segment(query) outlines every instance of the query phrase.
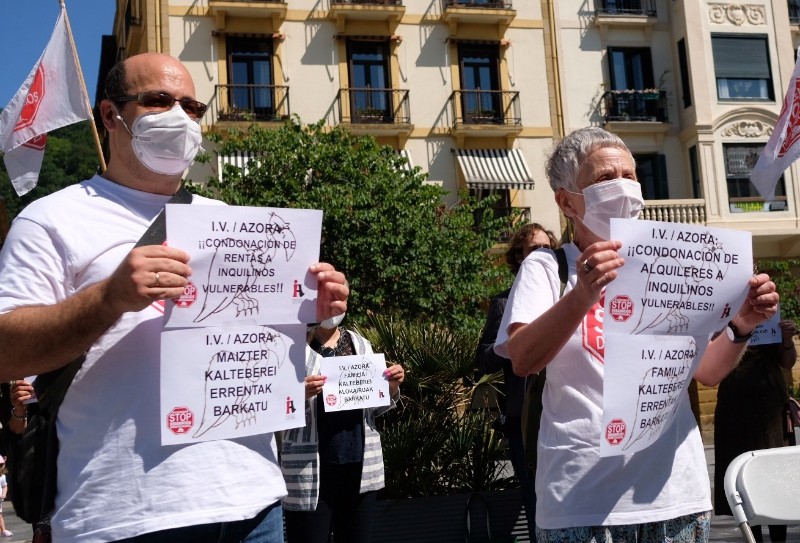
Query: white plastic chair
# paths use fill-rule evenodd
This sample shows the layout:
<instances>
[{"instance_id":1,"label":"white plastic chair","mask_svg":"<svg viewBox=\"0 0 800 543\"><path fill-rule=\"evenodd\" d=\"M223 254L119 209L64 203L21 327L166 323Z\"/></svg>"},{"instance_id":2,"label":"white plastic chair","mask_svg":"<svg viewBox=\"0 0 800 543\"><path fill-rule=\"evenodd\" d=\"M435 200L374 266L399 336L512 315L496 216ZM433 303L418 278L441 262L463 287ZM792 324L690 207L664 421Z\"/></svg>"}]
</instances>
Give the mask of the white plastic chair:
<instances>
[{"instance_id":1,"label":"white plastic chair","mask_svg":"<svg viewBox=\"0 0 800 543\"><path fill-rule=\"evenodd\" d=\"M752 451L742 454L735 458L727 468L724 479L725 494L736 521L747 543L755 543L750 525L768 525L795 524L800 522L800 446L785 447Z\"/></svg>"}]
</instances>

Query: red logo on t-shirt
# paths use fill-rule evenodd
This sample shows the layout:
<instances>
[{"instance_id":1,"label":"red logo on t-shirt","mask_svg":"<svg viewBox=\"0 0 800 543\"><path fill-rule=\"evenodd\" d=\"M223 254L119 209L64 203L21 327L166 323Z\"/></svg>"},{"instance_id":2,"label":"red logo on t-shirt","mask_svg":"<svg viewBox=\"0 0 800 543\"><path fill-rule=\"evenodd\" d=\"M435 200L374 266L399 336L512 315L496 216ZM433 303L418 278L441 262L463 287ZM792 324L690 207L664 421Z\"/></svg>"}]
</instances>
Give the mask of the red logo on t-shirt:
<instances>
[{"instance_id":1,"label":"red logo on t-shirt","mask_svg":"<svg viewBox=\"0 0 800 543\"><path fill-rule=\"evenodd\" d=\"M604 341L602 324L604 315L604 294L587 313L582 322L581 329L583 346L600 364L604 363Z\"/></svg>"}]
</instances>

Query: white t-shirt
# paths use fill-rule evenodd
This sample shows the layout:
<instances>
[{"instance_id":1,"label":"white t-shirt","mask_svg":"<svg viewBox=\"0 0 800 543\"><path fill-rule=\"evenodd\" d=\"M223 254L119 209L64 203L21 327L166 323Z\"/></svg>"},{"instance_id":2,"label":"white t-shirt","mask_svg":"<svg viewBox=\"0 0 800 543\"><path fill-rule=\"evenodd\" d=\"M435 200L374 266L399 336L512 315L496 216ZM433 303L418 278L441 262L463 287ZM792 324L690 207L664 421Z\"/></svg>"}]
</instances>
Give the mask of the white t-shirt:
<instances>
[{"instance_id":1,"label":"white t-shirt","mask_svg":"<svg viewBox=\"0 0 800 543\"><path fill-rule=\"evenodd\" d=\"M623 456L600 458L603 376L602 302L589 311L563 348L548 365L543 398L543 411L539 436L536 482L536 525L545 529L605 525L622 525L661 521L711 509L710 486L701 438L685 390L672 425L653 445L639 452ZM530 254L523 263L513 285L495 345L495 352L507 357L508 328L511 323L530 323L558 302L561 287L556 259L551 251L539 250ZM580 253L575 245L567 243L564 247L569 267L569 277L564 293L569 292L576 284L576 261Z\"/></svg>"},{"instance_id":2,"label":"white t-shirt","mask_svg":"<svg viewBox=\"0 0 800 543\"><path fill-rule=\"evenodd\" d=\"M142 311L126 313L89 351L86 360L69 389L58 415L59 454L56 510L52 520L54 541L92 543L129 538L146 532L205 523L235 521L249 518L287 495L272 434L178 446L160 446L160 338L164 306L155 303ZM132 190L97 176L30 204L15 220L0 256L0 314L24 305L56 303L111 275L161 210L169 197ZM195 196L193 204L223 204Z\"/></svg>"}]
</instances>

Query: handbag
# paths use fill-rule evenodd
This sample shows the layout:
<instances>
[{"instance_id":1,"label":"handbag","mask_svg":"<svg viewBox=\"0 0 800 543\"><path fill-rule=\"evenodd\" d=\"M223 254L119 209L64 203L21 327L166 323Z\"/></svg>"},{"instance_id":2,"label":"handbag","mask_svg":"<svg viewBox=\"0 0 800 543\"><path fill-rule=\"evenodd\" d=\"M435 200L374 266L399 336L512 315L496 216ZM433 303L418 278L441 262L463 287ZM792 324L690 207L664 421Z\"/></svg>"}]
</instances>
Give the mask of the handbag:
<instances>
[{"instance_id":1,"label":"handbag","mask_svg":"<svg viewBox=\"0 0 800 543\"><path fill-rule=\"evenodd\" d=\"M513 535L498 537L493 536L491 526L491 522L490 511L488 502L483 494L479 492L474 492L468 497L466 508L466 543L518 543L519 539ZM474 503L479 500L482 502L486 515L485 528L485 537L480 538L478 533L473 533L471 518L471 509Z\"/></svg>"},{"instance_id":2,"label":"handbag","mask_svg":"<svg viewBox=\"0 0 800 543\"><path fill-rule=\"evenodd\" d=\"M54 507L57 488L57 460L59 447L56 426L57 413L71 383L86 358L84 354L62 367L36 377L33 384L38 402L30 404L26 428L20 436L13 440L9 449L8 476L11 499L16 515L27 523L33 524L50 515ZM134 247L162 244L166 237L165 218L163 209ZM191 203L192 194L182 187L167 203Z\"/></svg>"}]
</instances>

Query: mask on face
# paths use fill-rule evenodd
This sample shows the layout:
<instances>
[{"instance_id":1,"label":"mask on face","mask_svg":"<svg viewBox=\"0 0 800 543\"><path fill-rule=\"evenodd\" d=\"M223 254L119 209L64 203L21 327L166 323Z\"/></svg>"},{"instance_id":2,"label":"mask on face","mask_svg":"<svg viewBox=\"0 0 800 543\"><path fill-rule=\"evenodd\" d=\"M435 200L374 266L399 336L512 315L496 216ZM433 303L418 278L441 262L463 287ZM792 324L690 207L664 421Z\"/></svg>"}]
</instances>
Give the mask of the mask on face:
<instances>
[{"instance_id":1,"label":"mask on face","mask_svg":"<svg viewBox=\"0 0 800 543\"><path fill-rule=\"evenodd\" d=\"M170 110L159 112L149 112L137 117L129 129L119 114L117 116L132 136L132 144L135 155L144 166L156 173L168 175L179 175L190 166L201 147L202 137L200 126L186 114L177 102Z\"/></svg>"},{"instance_id":2,"label":"mask on face","mask_svg":"<svg viewBox=\"0 0 800 543\"><path fill-rule=\"evenodd\" d=\"M610 240L610 219L615 218L637 218L644 207L641 189L641 185L637 182L627 179L618 178L588 186L583 192L585 207L583 219L578 219L591 231L603 240Z\"/></svg>"}]
</instances>

